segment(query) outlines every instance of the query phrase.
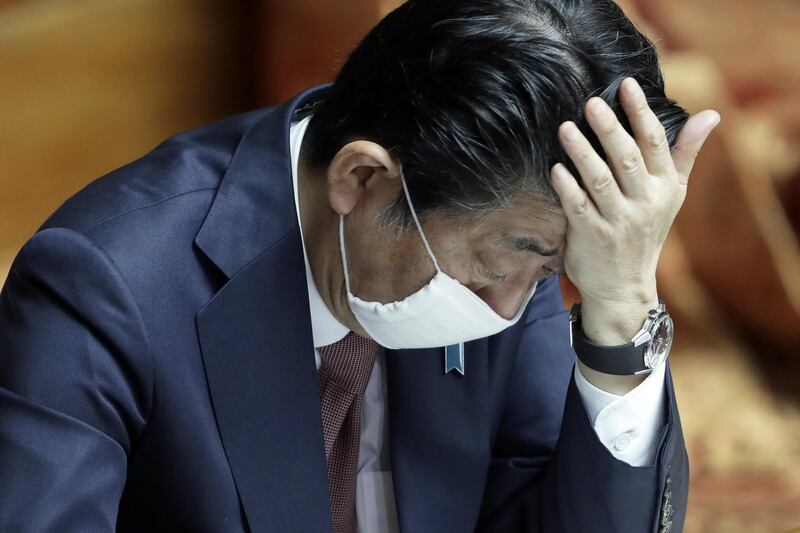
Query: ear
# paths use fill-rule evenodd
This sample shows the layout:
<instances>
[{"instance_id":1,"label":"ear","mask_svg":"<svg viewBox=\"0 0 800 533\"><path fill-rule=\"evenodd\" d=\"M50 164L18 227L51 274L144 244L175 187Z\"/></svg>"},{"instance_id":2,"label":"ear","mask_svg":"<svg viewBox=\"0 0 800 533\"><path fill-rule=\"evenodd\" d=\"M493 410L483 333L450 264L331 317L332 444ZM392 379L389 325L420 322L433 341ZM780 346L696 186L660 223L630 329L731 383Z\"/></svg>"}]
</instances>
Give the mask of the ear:
<instances>
[{"instance_id":1,"label":"ear","mask_svg":"<svg viewBox=\"0 0 800 533\"><path fill-rule=\"evenodd\" d=\"M337 214L348 215L364 197L366 191L378 192L391 182L399 178L400 166L386 149L374 142L363 140L355 140L342 147L333 158L327 170L328 198L329 205Z\"/></svg>"}]
</instances>

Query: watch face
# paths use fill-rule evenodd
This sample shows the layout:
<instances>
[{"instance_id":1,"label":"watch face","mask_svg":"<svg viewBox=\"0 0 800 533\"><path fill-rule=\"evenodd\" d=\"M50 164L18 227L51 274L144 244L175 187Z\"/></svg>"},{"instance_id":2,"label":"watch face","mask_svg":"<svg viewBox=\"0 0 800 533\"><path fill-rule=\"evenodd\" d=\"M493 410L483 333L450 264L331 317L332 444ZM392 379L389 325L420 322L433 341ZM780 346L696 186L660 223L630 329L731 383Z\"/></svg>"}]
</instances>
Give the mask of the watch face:
<instances>
[{"instance_id":1,"label":"watch face","mask_svg":"<svg viewBox=\"0 0 800 533\"><path fill-rule=\"evenodd\" d=\"M655 368L666 359L672 344L673 336L673 322L671 318L668 314L664 314L656 320L651 330L653 336L645 354L645 359L649 368Z\"/></svg>"}]
</instances>

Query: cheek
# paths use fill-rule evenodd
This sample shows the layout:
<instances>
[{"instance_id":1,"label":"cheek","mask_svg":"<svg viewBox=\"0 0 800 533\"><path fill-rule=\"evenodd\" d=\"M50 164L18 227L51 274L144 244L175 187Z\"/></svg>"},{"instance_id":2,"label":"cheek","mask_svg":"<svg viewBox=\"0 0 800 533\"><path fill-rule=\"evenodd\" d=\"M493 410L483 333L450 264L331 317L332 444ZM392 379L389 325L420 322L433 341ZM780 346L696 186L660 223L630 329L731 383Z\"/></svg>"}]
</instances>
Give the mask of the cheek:
<instances>
[{"instance_id":1,"label":"cheek","mask_svg":"<svg viewBox=\"0 0 800 533\"><path fill-rule=\"evenodd\" d=\"M500 316L507 319L511 319L517 312L530 286L529 282L522 282L518 280L522 277L518 275L511 277L501 284L487 286L474 292L483 300Z\"/></svg>"},{"instance_id":2,"label":"cheek","mask_svg":"<svg viewBox=\"0 0 800 533\"><path fill-rule=\"evenodd\" d=\"M404 236L398 239L393 235L376 235L371 240L368 253L361 257L358 282L353 288L356 295L365 300L386 303L401 300L426 285L435 274L435 267L425 251L422 241L416 242L411 238Z\"/></svg>"},{"instance_id":3,"label":"cheek","mask_svg":"<svg viewBox=\"0 0 800 533\"><path fill-rule=\"evenodd\" d=\"M544 277L550 274L545 267L550 263L549 259L538 256L527 261L523 270L524 274L535 279Z\"/></svg>"},{"instance_id":4,"label":"cheek","mask_svg":"<svg viewBox=\"0 0 800 533\"><path fill-rule=\"evenodd\" d=\"M543 266L547 264L547 259L533 254L526 254L499 252L493 252L479 256L480 261L487 265L489 269L498 274L507 276L507 281L519 281L512 278L522 278L534 276L543 271Z\"/></svg>"},{"instance_id":5,"label":"cheek","mask_svg":"<svg viewBox=\"0 0 800 533\"><path fill-rule=\"evenodd\" d=\"M447 274L467 286L480 282L482 279L479 274L480 271L476 260L476 256L465 249L451 249L448 254L441 258L437 258L440 268Z\"/></svg>"},{"instance_id":6,"label":"cheek","mask_svg":"<svg viewBox=\"0 0 800 533\"><path fill-rule=\"evenodd\" d=\"M474 279L475 255L470 251L468 240L462 237L456 236L451 233L442 233L430 231L432 235L428 235L429 242L441 270L465 285ZM419 245L426 261L426 265L430 265L431 275L435 274L435 268L432 261L425 251L420 238Z\"/></svg>"},{"instance_id":7,"label":"cheek","mask_svg":"<svg viewBox=\"0 0 800 533\"><path fill-rule=\"evenodd\" d=\"M523 257L518 254L511 254L501 253L494 256L493 260L487 261L488 266L493 266L493 270L499 274L505 274L511 276L513 276L524 270L531 265L531 259Z\"/></svg>"},{"instance_id":8,"label":"cheek","mask_svg":"<svg viewBox=\"0 0 800 533\"><path fill-rule=\"evenodd\" d=\"M536 280L544 278L549 274L543 270L543 263L540 259L529 262L517 272L508 276L505 282L487 285L476 291L477 295L482 299L498 314L507 319L511 319L518 311L533 284Z\"/></svg>"}]
</instances>

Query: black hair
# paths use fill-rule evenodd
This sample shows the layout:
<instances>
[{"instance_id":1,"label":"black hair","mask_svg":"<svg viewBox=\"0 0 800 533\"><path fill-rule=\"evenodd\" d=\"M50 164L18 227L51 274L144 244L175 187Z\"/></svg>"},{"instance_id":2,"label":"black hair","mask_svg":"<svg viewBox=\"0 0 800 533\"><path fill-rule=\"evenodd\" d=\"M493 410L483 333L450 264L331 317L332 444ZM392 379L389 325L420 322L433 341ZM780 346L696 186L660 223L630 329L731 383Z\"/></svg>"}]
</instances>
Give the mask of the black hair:
<instances>
[{"instance_id":1,"label":"black hair","mask_svg":"<svg viewBox=\"0 0 800 533\"><path fill-rule=\"evenodd\" d=\"M580 180L580 175L560 145L556 130L563 121L573 120L605 159L605 152L583 116L585 101L599 95L613 108L626 130L633 133L616 94L623 78L633 76L643 88L649 104L666 130L670 148L689 115L666 95L655 47L611 0L408 0L382 19L353 50L323 98L305 113L313 113L304 138L311 168L326 167L340 148L354 139L366 139L383 145L402 165L407 184L420 219L434 212L456 215L481 213L483 209L505 206L524 190L555 206L559 200L549 181L550 167L560 160ZM406 228L410 215L402 194L390 211L390 218Z\"/></svg>"}]
</instances>

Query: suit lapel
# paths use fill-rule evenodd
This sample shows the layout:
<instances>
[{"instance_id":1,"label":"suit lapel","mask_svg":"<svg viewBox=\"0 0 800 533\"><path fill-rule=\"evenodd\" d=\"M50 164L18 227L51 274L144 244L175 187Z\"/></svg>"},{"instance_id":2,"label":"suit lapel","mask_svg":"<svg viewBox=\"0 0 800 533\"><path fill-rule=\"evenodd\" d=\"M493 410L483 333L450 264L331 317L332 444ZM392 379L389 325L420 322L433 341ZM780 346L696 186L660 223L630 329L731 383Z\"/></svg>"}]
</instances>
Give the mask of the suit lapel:
<instances>
[{"instance_id":1,"label":"suit lapel","mask_svg":"<svg viewBox=\"0 0 800 533\"><path fill-rule=\"evenodd\" d=\"M481 503L490 454L490 439L488 422L487 373L487 340L482 339L465 344L465 376L452 372L444 375L443 349L386 350L389 426L389 444L397 510L402 532L472 531L476 522Z\"/></svg>"},{"instance_id":2,"label":"suit lapel","mask_svg":"<svg viewBox=\"0 0 800 533\"><path fill-rule=\"evenodd\" d=\"M213 406L222 441L249 526L252 531L300 531L317 532L330 530L329 497L318 386L301 238L296 218L289 152L289 128L294 110L317 97L328 84L310 88L280 106L263 110L254 124L245 132L224 175L214 201L194 241L201 251L228 277L227 283L196 316L199 339Z\"/></svg>"},{"instance_id":3,"label":"suit lapel","mask_svg":"<svg viewBox=\"0 0 800 533\"><path fill-rule=\"evenodd\" d=\"M316 532L330 530L329 503L317 374L315 365L303 258L299 233L292 232L238 273L196 317L213 405L224 447L250 528L254 531L303 531Z\"/></svg>"}]
</instances>

